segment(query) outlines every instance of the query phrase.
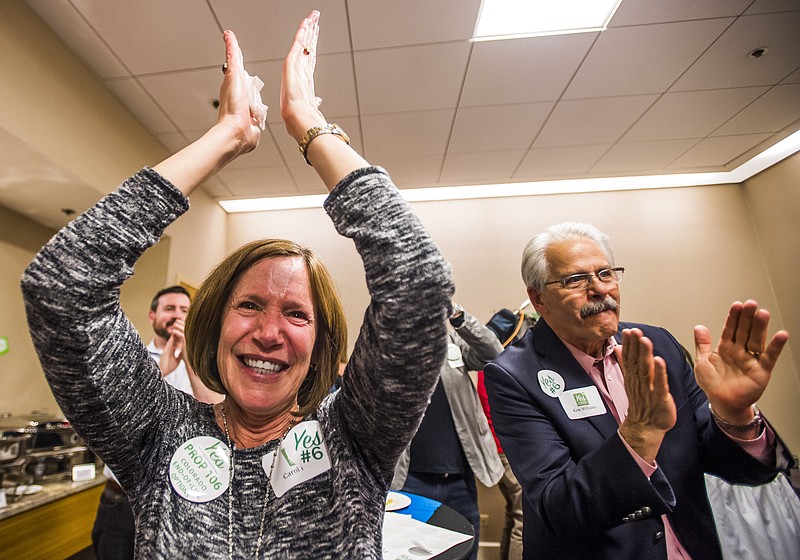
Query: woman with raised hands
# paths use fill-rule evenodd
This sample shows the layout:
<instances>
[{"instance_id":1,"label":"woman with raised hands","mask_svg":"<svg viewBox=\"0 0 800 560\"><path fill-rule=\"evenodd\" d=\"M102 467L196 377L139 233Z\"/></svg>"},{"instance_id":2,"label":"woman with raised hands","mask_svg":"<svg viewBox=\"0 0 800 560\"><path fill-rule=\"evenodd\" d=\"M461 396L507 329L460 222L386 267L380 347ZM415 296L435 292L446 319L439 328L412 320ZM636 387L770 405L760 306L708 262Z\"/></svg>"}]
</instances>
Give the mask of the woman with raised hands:
<instances>
[{"instance_id":1,"label":"woman with raised hands","mask_svg":"<svg viewBox=\"0 0 800 560\"><path fill-rule=\"evenodd\" d=\"M134 263L189 206L187 196L227 163L257 147L264 119L234 34L225 32L226 61L217 123L200 139L159 164L140 171L53 237L27 269L21 280L31 334L45 373L60 406L77 431L115 472L131 501L137 523L136 558L382 558L381 536L385 499L397 458L409 442L424 411L446 351L446 328L453 288L447 264L384 170L371 166L351 148L345 132L324 118L313 86L319 14L313 11L300 25L284 66L281 93L281 114L287 130L330 191L324 206L340 235L351 238L363 260L370 301L360 333L348 361L344 387L329 395L346 342L345 315L329 273L313 252L286 239L255 240L235 251L210 272L196 295L186 325L188 361L206 386L227 396L221 404L202 404L164 384L142 341L120 307L119 287L132 273Z\"/></svg>"}]
</instances>

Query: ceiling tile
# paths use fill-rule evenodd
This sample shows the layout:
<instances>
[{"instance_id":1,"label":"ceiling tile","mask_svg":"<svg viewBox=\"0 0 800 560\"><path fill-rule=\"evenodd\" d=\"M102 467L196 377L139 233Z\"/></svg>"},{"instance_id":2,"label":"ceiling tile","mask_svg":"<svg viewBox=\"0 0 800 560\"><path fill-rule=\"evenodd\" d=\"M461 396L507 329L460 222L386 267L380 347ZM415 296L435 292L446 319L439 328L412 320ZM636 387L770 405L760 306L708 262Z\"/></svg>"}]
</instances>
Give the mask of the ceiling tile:
<instances>
[{"instance_id":1,"label":"ceiling tile","mask_svg":"<svg viewBox=\"0 0 800 560\"><path fill-rule=\"evenodd\" d=\"M800 67L799 65L798 69L793 72L783 80L782 81L781 83L800 83Z\"/></svg>"},{"instance_id":2,"label":"ceiling tile","mask_svg":"<svg viewBox=\"0 0 800 560\"><path fill-rule=\"evenodd\" d=\"M103 40L92 28L70 2L54 2L50 0L25 0L25 4L29 6L56 34L66 46L80 57L93 72L102 78L108 78L128 75L128 71L114 55Z\"/></svg>"},{"instance_id":3,"label":"ceiling tile","mask_svg":"<svg viewBox=\"0 0 800 560\"><path fill-rule=\"evenodd\" d=\"M294 0L277 0L250 2L223 0L208 0L223 29L232 29L236 34L245 56L245 61L283 60L288 52L300 23L314 8L320 11L320 33L318 45L318 54L350 51L350 41L345 0L325 0L325 2L309 2Z\"/></svg>"},{"instance_id":4,"label":"ceiling tile","mask_svg":"<svg viewBox=\"0 0 800 560\"><path fill-rule=\"evenodd\" d=\"M358 117L337 117L336 119L338 124L346 131L350 139L350 144L357 153L364 154L364 147L362 135L362 130L361 119Z\"/></svg>"},{"instance_id":5,"label":"ceiling tile","mask_svg":"<svg viewBox=\"0 0 800 560\"><path fill-rule=\"evenodd\" d=\"M217 110L212 103L218 96L221 79L221 73L218 68L165 73L139 77L140 82L154 100L156 104L168 114L179 129L199 129L208 130L217 120Z\"/></svg>"},{"instance_id":6,"label":"ceiling tile","mask_svg":"<svg viewBox=\"0 0 800 560\"><path fill-rule=\"evenodd\" d=\"M218 176L212 176L203 183L202 188L206 194L213 198L229 198L233 196L231 191L227 187L220 179Z\"/></svg>"},{"instance_id":7,"label":"ceiling tile","mask_svg":"<svg viewBox=\"0 0 800 560\"><path fill-rule=\"evenodd\" d=\"M592 167L591 172L600 172L608 174L636 172L653 173L666 168L669 164L696 144L698 140L690 139L681 139L679 140L666 140L618 144L614 146Z\"/></svg>"},{"instance_id":8,"label":"ceiling tile","mask_svg":"<svg viewBox=\"0 0 800 560\"><path fill-rule=\"evenodd\" d=\"M359 112L355 73L351 54L341 54L321 55L318 59L318 65L314 77L316 93L322 100L321 109L327 117L357 116ZM280 73L275 76L273 91L280 92ZM275 102L274 106L276 110L275 113L279 116L279 103Z\"/></svg>"},{"instance_id":9,"label":"ceiling tile","mask_svg":"<svg viewBox=\"0 0 800 560\"><path fill-rule=\"evenodd\" d=\"M800 84L777 85L769 90L715 131L712 136L720 136L753 133L758 132L778 132L796 121L800 118Z\"/></svg>"},{"instance_id":10,"label":"ceiling tile","mask_svg":"<svg viewBox=\"0 0 800 560\"><path fill-rule=\"evenodd\" d=\"M536 147L606 143L616 142L657 99L657 95L640 95L625 97L615 97L595 99L567 100L559 102L535 142Z\"/></svg>"},{"instance_id":11,"label":"ceiling tile","mask_svg":"<svg viewBox=\"0 0 800 560\"><path fill-rule=\"evenodd\" d=\"M389 172L395 185L401 188L415 188L435 186L439 186L439 178L443 162L443 154L424 154L402 155L394 153L378 161L373 161L374 164L379 165Z\"/></svg>"},{"instance_id":12,"label":"ceiling tile","mask_svg":"<svg viewBox=\"0 0 800 560\"><path fill-rule=\"evenodd\" d=\"M308 165L299 151L297 143L288 134L284 133L283 135L276 134L276 142L284 160L289 174L293 179L298 191L303 194L314 193L325 193L327 190L324 184L312 166ZM346 131L350 129L345 128Z\"/></svg>"},{"instance_id":13,"label":"ceiling tile","mask_svg":"<svg viewBox=\"0 0 800 560\"><path fill-rule=\"evenodd\" d=\"M611 20L609 28L624 26L714 18L736 16L740 15L753 0L705 0L701 1L693 0L625 0L620 5Z\"/></svg>"},{"instance_id":14,"label":"ceiling tile","mask_svg":"<svg viewBox=\"0 0 800 560\"><path fill-rule=\"evenodd\" d=\"M229 169L260 168L278 166L284 165L284 160L273 138L275 134L287 135L283 126L275 124L270 124L269 128L262 133L260 141L255 150L238 158L225 168Z\"/></svg>"},{"instance_id":15,"label":"ceiling tile","mask_svg":"<svg viewBox=\"0 0 800 560\"><path fill-rule=\"evenodd\" d=\"M789 11L798 9L798 5L797 0L755 0L747 10L745 13L750 14L760 13L779 12Z\"/></svg>"},{"instance_id":16,"label":"ceiling tile","mask_svg":"<svg viewBox=\"0 0 800 560\"><path fill-rule=\"evenodd\" d=\"M298 194L302 195L315 194L327 194L328 190L323 182L312 166L308 166L299 172L293 168L289 170L297 186Z\"/></svg>"},{"instance_id":17,"label":"ceiling tile","mask_svg":"<svg viewBox=\"0 0 800 560\"><path fill-rule=\"evenodd\" d=\"M669 168L679 169L704 168L712 169L717 166L724 167L743 153L755 146L769 137L769 134L751 134L749 135L742 135L708 138L701 141L669 165Z\"/></svg>"},{"instance_id":18,"label":"ceiling tile","mask_svg":"<svg viewBox=\"0 0 800 560\"><path fill-rule=\"evenodd\" d=\"M157 134L155 136L164 147L171 153L175 153L188 145L187 137L181 132L169 132Z\"/></svg>"},{"instance_id":19,"label":"ceiling tile","mask_svg":"<svg viewBox=\"0 0 800 560\"><path fill-rule=\"evenodd\" d=\"M778 82L798 67L800 63L800 11L740 17L676 83L671 90L678 91L764 85L771 85ZM768 52L759 58L750 57L749 52L762 47L768 48Z\"/></svg>"},{"instance_id":20,"label":"ceiling tile","mask_svg":"<svg viewBox=\"0 0 800 560\"><path fill-rule=\"evenodd\" d=\"M554 104L550 102L540 103L471 107L463 107L458 110L448 146L448 153L524 149L528 149L544 123Z\"/></svg>"},{"instance_id":21,"label":"ceiling tile","mask_svg":"<svg viewBox=\"0 0 800 560\"><path fill-rule=\"evenodd\" d=\"M710 134L764 92L767 88L759 87L675 93L664 94L653 106L631 129L621 140L626 142L684 138L702 138Z\"/></svg>"},{"instance_id":22,"label":"ceiling tile","mask_svg":"<svg viewBox=\"0 0 800 560\"><path fill-rule=\"evenodd\" d=\"M472 38L476 24L481 0L466 0L439 2L428 0L405 0L398 2L367 0L349 0L348 4L354 49L359 50L397 46L467 40Z\"/></svg>"},{"instance_id":23,"label":"ceiling tile","mask_svg":"<svg viewBox=\"0 0 800 560\"><path fill-rule=\"evenodd\" d=\"M118 78L103 81L105 85L129 111L133 115L153 134L159 134L176 131L176 125L169 120L167 114L154 101L143 87L132 78Z\"/></svg>"},{"instance_id":24,"label":"ceiling tile","mask_svg":"<svg viewBox=\"0 0 800 560\"><path fill-rule=\"evenodd\" d=\"M550 101L559 99L597 37L597 33L574 34L499 41L474 42L460 103L463 106L488 105Z\"/></svg>"},{"instance_id":25,"label":"ceiling tile","mask_svg":"<svg viewBox=\"0 0 800 560\"><path fill-rule=\"evenodd\" d=\"M456 107L470 48L469 42L462 42L376 50L355 53L356 80L358 84L360 108L363 115L378 113L448 108Z\"/></svg>"},{"instance_id":26,"label":"ceiling tile","mask_svg":"<svg viewBox=\"0 0 800 560\"><path fill-rule=\"evenodd\" d=\"M299 194L295 184L285 166L275 166L273 167L260 167L232 169L227 168L218 173L219 178L224 182L235 197L263 196L266 191L271 196L289 196Z\"/></svg>"},{"instance_id":27,"label":"ceiling tile","mask_svg":"<svg viewBox=\"0 0 800 560\"><path fill-rule=\"evenodd\" d=\"M564 95L564 99L659 93L670 87L732 22L733 18L726 18L611 29L602 33L581 66L578 72ZM666 50L663 45L672 45Z\"/></svg>"},{"instance_id":28,"label":"ceiling tile","mask_svg":"<svg viewBox=\"0 0 800 560\"><path fill-rule=\"evenodd\" d=\"M206 3L193 0L138 0L134 2L98 2L94 0L70 0L87 21L103 38L115 54L133 74L141 74L210 66L218 67L224 60L224 45L219 27ZM146 38L140 33L132 33L131 30L146 30Z\"/></svg>"},{"instance_id":29,"label":"ceiling tile","mask_svg":"<svg viewBox=\"0 0 800 560\"><path fill-rule=\"evenodd\" d=\"M365 156L372 163L382 165L385 159L393 155L412 155L435 154L443 155L454 116L454 110L440 110L438 111L423 111L362 116L362 129L364 137Z\"/></svg>"},{"instance_id":30,"label":"ceiling tile","mask_svg":"<svg viewBox=\"0 0 800 560\"><path fill-rule=\"evenodd\" d=\"M519 164L525 155L527 150L505 150L501 151L490 151L466 153L448 153L445 159L441 177L442 181L449 182L469 182L470 184L490 181L493 182L510 180Z\"/></svg>"},{"instance_id":31,"label":"ceiling tile","mask_svg":"<svg viewBox=\"0 0 800 560\"><path fill-rule=\"evenodd\" d=\"M514 177L518 181L530 181L557 178L579 178L585 175L589 170L609 148L611 144L598 144L594 145L568 146L545 148L534 147L530 150L522 162Z\"/></svg>"}]
</instances>

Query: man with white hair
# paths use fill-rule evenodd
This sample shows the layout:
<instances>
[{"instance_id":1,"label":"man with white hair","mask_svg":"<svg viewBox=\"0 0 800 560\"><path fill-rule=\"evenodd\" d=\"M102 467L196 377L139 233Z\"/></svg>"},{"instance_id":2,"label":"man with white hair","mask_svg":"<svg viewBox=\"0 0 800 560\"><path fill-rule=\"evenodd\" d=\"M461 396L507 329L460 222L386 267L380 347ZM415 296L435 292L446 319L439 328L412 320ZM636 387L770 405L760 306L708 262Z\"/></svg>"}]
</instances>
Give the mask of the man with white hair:
<instances>
[{"instance_id":1,"label":"man with white hair","mask_svg":"<svg viewBox=\"0 0 800 560\"><path fill-rule=\"evenodd\" d=\"M626 269L616 265L608 236L590 224L567 223L552 226L529 242L523 253L522 272L531 303L542 318L524 336L486 367L484 375L495 429L524 493L524 558L595 559L721 560L722 555L704 485L704 472L712 472L732 482L755 484L766 482L792 463L791 456L754 405L766 387L772 369L789 335L782 330L767 343L768 312L752 301L732 304L718 347L714 348L708 328L695 327L696 358L694 372L680 344L664 328L620 322L620 282Z\"/></svg>"}]
</instances>

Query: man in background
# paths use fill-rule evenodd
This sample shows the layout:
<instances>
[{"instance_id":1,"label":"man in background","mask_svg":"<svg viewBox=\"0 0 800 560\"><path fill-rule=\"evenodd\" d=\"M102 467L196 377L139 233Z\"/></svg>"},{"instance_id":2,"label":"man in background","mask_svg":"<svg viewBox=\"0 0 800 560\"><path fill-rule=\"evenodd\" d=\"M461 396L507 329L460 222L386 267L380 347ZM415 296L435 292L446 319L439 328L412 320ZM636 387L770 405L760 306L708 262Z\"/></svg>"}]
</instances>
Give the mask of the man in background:
<instances>
[{"instance_id":1,"label":"man in background","mask_svg":"<svg viewBox=\"0 0 800 560\"><path fill-rule=\"evenodd\" d=\"M164 380L176 388L193 396L199 401L212 404L223 400L222 396L209 390L194 373L184 359L186 341L184 335L185 321L191 301L188 291L180 285L165 288L156 293L152 301L148 317L155 335L147 347L151 356L158 363Z\"/></svg>"},{"instance_id":2,"label":"man in background","mask_svg":"<svg viewBox=\"0 0 800 560\"><path fill-rule=\"evenodd\" d=\"M186 343L184 333L185 321L190 305L190 295L184 287L175 285L159 290L152 299L148 316L155 336L147 346L151 357L158 362L163 381L203 402L211 404L223 400L223 396L209 390L203 384L184 359ZM135 524L133 514L127 497L110 469L106 466L103 470L107 480L100 502L92 533L93 547L97 560L115 560L132 559L134 554Z\"/></svg>"},{"instance_id":3,"label":"man in background","mask_svg":"<svg viewBox=\"0 0 800 560\"><path fill-rule=\"evenodd\" d=\"M504 473L495 444L469 371L477 371L502 351L502 345L494 333L459 305L454 303L454 312L450 319L448 354L418 431L401 457L395 470L392 488L424 496L441 502L466 517L476 531L470 558L477 559L480 523L480 516L476 478L487 487L496 485Z\"/></svg>"}]
</instances>

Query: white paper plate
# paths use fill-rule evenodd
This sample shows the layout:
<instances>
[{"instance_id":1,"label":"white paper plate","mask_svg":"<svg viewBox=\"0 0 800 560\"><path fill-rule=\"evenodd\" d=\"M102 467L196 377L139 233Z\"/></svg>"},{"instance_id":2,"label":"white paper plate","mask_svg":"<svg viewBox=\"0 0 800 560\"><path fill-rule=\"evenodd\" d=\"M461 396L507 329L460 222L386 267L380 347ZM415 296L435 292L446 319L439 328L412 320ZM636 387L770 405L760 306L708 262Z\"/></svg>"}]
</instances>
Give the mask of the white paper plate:
<instances>
[{"instance_id":1,"label":"white paper plate","mask_svg":"<svg viewBox=\"0 0 800 560\"><path fill-rule=\"evenodd\" d=\"M19 485L14 488L10 488L6 489L6 494L20 496L25 495L29 495L34 494L40 492L44 487L40 485Z\"/></svg>"},{"instance_id":2,"label":"white paper plate","mask_svg":"<svg viewBox=\"0 0 800 560\"><path fill-rule=\"evenodd\" d=\"M386 501L386 505L385 507L386 511L393 511L401 509L406 507L411 504L411 498L407 495L391 491L387 493Z\"/></svg>"}]
</instances>

